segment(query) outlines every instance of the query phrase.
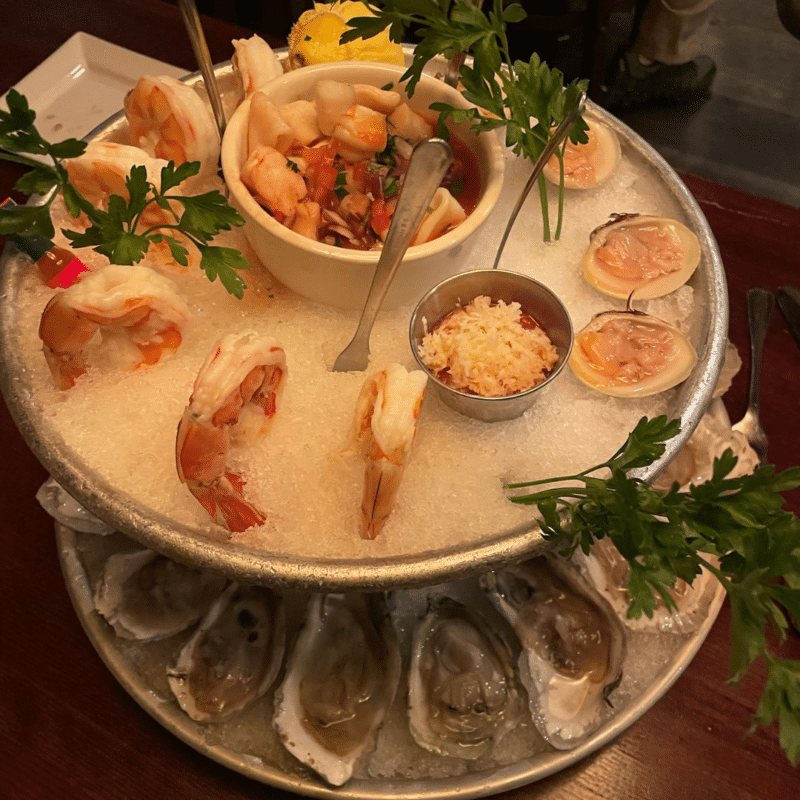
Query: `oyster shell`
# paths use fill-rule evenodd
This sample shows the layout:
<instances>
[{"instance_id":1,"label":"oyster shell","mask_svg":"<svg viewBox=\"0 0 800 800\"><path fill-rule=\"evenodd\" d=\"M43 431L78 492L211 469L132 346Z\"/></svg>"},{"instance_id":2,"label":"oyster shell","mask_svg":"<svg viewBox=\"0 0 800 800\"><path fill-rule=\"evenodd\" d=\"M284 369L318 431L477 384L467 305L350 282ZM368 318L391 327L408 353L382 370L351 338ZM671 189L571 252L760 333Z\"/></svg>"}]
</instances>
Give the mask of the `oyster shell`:
<instances>
[{"instance_id":1,"label":"oyster shell","mask_svg":"<svg viewBox=\"0 0 800 800\"><path fill-rule=\"evenodd\" d=\"M274 681L282 663L285 643L285 613L283 599L269 588L232 583L207 613L198 629L181 651L174 666L166 671L170 688L184 711L195 721L220 721L229 717L263 695Z\"/></svg>"},{"instance_id":2,"label":"oyster shell","mask_svg":"<svg viewBox=\"0 0 800 800\"><path fill-rule=\"evenodd\" d=\"M607 601L581 577L577 570L561 558L550 555L538 557L496 573L491 573L483 578L491 600L512 625L522 645L519 666L521 680L528 692L530 707L534 722L544 738L557 749L570 749L578 745L601 724L610 693L619 685L626 648L625 628Z\"/></svg>"},{"instance_id":3,"label":"oyster shell","mask_svg":"<svg viewBox=\"0 0 800 800\"><path fill-rule=\"evenodd\" d=\"M565 188L591 189L606 181L615 170L620 158L620 148L619 141L614 131L596 118L586 114L585 119L587 124L589 141L584 144L575 144L568 140L564 155L564 184ZM560 166L557 156L552 156L545 166L543 171L546 178L555 185L560 185Z\"/></svg>"},{"instance_id":4,"label":"oyster shell","mask_svg":"<svg viewBox=\"0 0 800 800\"><path fill-rule=\"evenodd\" d=\"M217 574L178 563L151 550L142 550L117 552L108 558L94 592L95 607L120 637L145 641L160 639L179 633L197 622L226 587L228 580Z\"/></svg>"},{"instance_id":5,"label":"oyster shell","mask_svg":"<svg viewBox=\"0 0 800 800\"><path fill-rule=\"evenodd\" d=\"M666 633L690 633L696 631L707 615L710 606L716 594L718 584L716 578L704 568L691 584L679 579L669 593L677 604L677 611L671 611L660 601L651 619L643 615L637 618L627 618L627 612L631 598L626 589L630 574L629 564L609 539L603 538L595 542L587 556L579 550L572 558L590 582L610 603L617 614L629 628L636 630L656 630ZM713 563L717 559L707 554L705 558Z\"/></svg>"},{"instance_id":6,"label":"oyster shell","mask_svg":"<svg viewBox=\"0 0 800 800\"><path fill-rule=\"evenodd\" d=\"M36 498L44 510L57 521L75 531L100 535L108 535L114 533L114 529L107 525L77 502L54 478L50 477L37 491Z\"/></svg>"},{"instance_id":7,"label":"oyster shell","mask_svg":"<svg viewBox=\"0 0 800 800\"><path fill-rule=\"evenodd\" d=\"M589 324L576 334L569 364L577 378L590 387L602 393L618 397L643 397L659 393L673 387L688 378L697 361L696 349L683 333L665 321L638 311L627 310L602 312L593 317Z\"/></svg>"},{"instance_id":8,"label":"oyster shell","mask_svg":"<svg viewBox=\"0 0 800 800\"><path fill-rule=\"evenodd\" d=\"M374 742L374 736L393 701L398 686L401 664L397 637L384 594L353 593L343 594L319 594L312 597L304 623L287 664L284 681L276 692L273 724L286 748L299 760L311 767L329 783L338 786L349 780L359 758Z\"/></svg>"},{"instance_id":9,"label":"oyster shell","mask_svg":"<svg viewBox=\"0 0 800 800\"><path fill-rule=\"evenodd\" d=\"M489 751L506 733L516 727L524 710L523 692L516 673L515 658L510 647L479 615L453 599L443 598L430 609L414 630L409 677L408 711L411 733L419 746L441 755L474 759Z\"/></svg>"},{"instance_id":10,"label":"oyster shell","mask_svg":"<svg viewBox=\"0 0 800 800\"><path fill-rule=\"evenodd\" d=\"M633 293L637 300L651 299L667 295L687 282L699 264L701 251L697 237L688 227L673 219L636 214L614 214L610 221L594 230L590 236L590 245L582 260L583 277L599 291L614 298L627 298Z\"/></svg>"}]
</instances>

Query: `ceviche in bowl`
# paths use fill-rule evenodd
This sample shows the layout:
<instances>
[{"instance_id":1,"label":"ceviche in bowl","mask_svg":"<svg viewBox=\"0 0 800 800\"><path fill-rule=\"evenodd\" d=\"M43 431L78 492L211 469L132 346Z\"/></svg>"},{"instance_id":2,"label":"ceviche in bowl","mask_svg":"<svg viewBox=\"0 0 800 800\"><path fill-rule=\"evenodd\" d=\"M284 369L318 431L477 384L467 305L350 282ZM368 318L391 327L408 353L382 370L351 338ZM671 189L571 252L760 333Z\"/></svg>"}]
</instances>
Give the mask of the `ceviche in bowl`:
<instances>
[{"instance_id":1,"label":"ceviche in bowl","mask_svg":"<svg viewBox=\"0 0 800 800\"><path fill-rule=\"evenodd\" d=\"M230 120L222 144L222 167L231 200L246 220L244 228L248 241L264 265L284 285L307 299L345 309L360 309L364 304L412 151L416 142L436 136L436 113L429 108L435 101L468 108L462 95L439 80L424 75L410 99L399 80L405 69L394 65L363 62L340 62L304 68L274 79L245 99ZM476 136L457 124L449 129L454 159L396 275L384 304L389 307L414 304L430 287L461 270L479 231L494 209L502 187L504 159L499 141L493 132Z\"/></svg>"}]
</instances>

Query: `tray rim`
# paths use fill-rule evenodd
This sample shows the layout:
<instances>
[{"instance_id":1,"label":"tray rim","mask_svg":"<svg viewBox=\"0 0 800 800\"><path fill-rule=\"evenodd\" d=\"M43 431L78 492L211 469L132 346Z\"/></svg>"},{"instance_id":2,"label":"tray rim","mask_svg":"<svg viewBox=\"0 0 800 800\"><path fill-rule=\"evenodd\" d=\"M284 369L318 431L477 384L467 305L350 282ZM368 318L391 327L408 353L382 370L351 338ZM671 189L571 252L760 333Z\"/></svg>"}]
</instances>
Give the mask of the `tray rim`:
<instances>
[{"instance_id":1,"label":"tray rim","mask_svg":"<svg viewBox=\"0 0 800 800\"><path fill-rule=\"evenodd\" d=\"M27 388L17 378L25 371L14 344L17 327L15 310L7 298L14 296L22 278L21 270L10 265L10 249L8 245L2 259L5 264L0 288L5 299L0 305L0 387L15 423L34 454L56 480L80 503L102 520L145 545L179 561L223 572L235 580L281 587L340 589L383 589L430 585L483 572L549 549L534 520L511 529L488 535L478 544L451 547L388 559L364 558L342 560L301 558L245 549L232 542L221 528L219 540L194 527L177 524L165 515L151 511L145 514L134 499L108 485L102 477L71 455L56 431L48 430L43 414L32 414ZM627 126L589 100L586 108L613 128L641 156L649 162L673 194L682 211L696 223L706 270L698 270L692 279L705 289L697 367L679 391L676 404L680 412L680 433L667 443L664 455L651 466L632 472L641 479L651 481L674 457L691 435L709 405L723 361L727 340L728 315L727 292L724 269L716 242L702 210L684 183L660 154ZM113 131L125 121L121 110L88 134L86 140ZM228 61L214 67L218 81L232 77L232 65ZM190 85L203 80L198 71L184 78ZM436 69L436 61L427 68Z\"/></svg>"}]
</instances>

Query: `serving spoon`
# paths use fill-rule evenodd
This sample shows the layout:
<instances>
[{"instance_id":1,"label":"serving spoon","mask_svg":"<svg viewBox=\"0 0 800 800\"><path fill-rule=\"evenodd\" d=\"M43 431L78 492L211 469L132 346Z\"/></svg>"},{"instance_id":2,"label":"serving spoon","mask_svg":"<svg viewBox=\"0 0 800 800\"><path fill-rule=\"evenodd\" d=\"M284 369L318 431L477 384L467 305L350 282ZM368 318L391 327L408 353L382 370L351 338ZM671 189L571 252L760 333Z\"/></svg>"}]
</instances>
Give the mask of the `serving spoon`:
<instances>
[{"instance_id":1,"label":"serving spoon","mask_svg":"<svg viewBox=\"0 0 800 800\"><path fill-rule=\"evenodd\" d=\"M743 433L754 451L758 456L760 464L765 464L767 459L768 441L766 434L760 422L760 379L763 344L775 304L775 298L772 292L759 288L753 288L747 292L747 302L751 352L749 400L747 409L742 419L732 426L733 430Z\"/></svg>"},{"instance_id":2,"label":"serving spoon","mask_svg":"<svg viewBox=\"0 0 800 800\"><path fill-rule=\"evenodd\" d=\"M367 368L370 354L369 339L377 315L396 272L421 222L434 194L452 161L452 149L446 141L439 139L430 139L420 143L414 148L404 184L378 261L373 279L356 332L352 340L337 358L333 366L333 372L363 371Z\"/></svg>"}]
</instances>

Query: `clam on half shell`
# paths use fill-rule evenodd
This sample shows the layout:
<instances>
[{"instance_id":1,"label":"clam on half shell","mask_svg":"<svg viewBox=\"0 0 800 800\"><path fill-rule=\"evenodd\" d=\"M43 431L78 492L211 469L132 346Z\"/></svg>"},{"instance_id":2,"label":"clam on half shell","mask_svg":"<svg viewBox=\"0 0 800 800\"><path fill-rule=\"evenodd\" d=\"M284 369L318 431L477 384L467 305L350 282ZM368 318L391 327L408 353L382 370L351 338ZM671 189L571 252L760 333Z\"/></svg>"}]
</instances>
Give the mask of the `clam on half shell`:
<instances>
[{"instance_id":1,"label":"clam on half shell","mask_svg":"<svg viewBox=\"0 0 800 800\"><path fill-rule=\"evenodd\" d=\"M675 386L688 378L697 361L697 354L693 345L683 333L669 323L641 312L627 310L602 312L594 316L589 324L576 335L569 364L576 377L591 388L608 395L624 398L643 397L659 393Z\"/></svg>"},{"instance_id":2,"label":"clam on half shell","mask_svg":"<svg viewBox=\"0 0 800 800\"><path fill-rule=\"evenodd\" d=\"M624 299L632 295L638 300L653 299L670 293L688 281L700 262L701 250L697 236L686 226L673 219L637 214L614 214L610 221L594 230L590 236L590 245L582 260L583 277L597 290L612 297Z\"/></svg>"},{"instance_id":3,"label":"clam on half shell","mask_svg":"<svg viewBox=\"0 0 800 800\"><path fill-rule=\"evenodd\" d=\"M575 144L568 140L564 155L564 187L571 189L592 189L606 181L617 167L621 154L619 141L614 131L598 120L586 115L585 120L588 126L589 141L584 144ZM554 154L542 170L546 178L555 185L560 185L560 169L558 159Z\"/></svg>"}]
</instances>

